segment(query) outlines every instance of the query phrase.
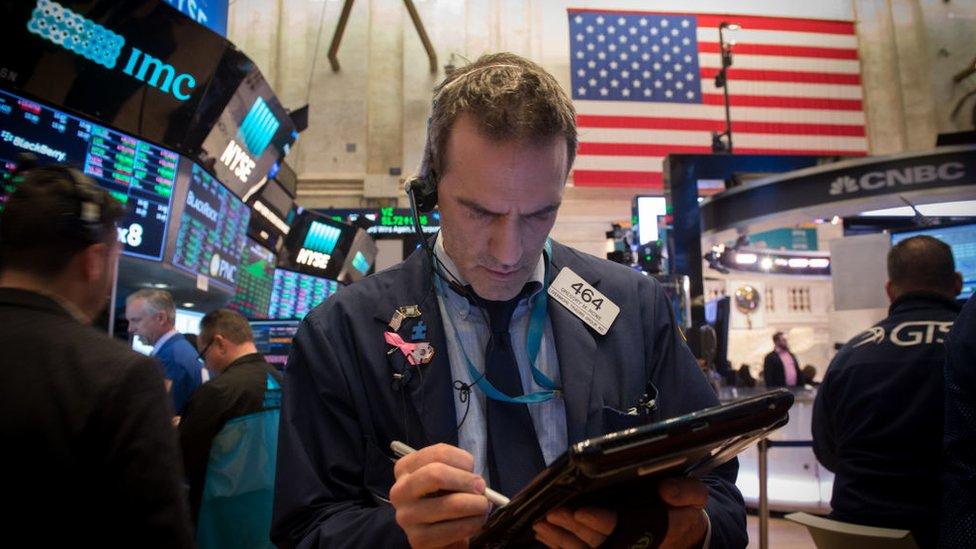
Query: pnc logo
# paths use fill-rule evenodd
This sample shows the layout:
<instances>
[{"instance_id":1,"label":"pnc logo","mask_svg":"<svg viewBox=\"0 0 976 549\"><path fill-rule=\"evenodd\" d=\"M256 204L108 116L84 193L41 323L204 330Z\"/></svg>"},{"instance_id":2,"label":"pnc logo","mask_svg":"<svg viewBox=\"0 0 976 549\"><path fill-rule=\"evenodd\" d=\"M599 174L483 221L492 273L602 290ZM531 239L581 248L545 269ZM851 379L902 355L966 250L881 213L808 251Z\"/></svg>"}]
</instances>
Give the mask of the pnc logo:
<instances>
[{"instance_id":1,"label":"pnc logo","mask_svg":"<svg viewBox=\"0 0 976 549\"><path fill-rule=\"evenodd\" d=\"M124 37L50 0L38 0L27 24L28 31L109 69L114 69L125 44ZM178 73L174 67L132 46L122 72L163 92L171 95L179 101L187 101L196 85L195 77L188 73Z\"/></svg>"},{"instance_id":2,"label":"pnc logo","mask_svg":"<svg viewBox=\"0 0 976 549\"><path fill-rule=\"evenodd\" d=\"M949 181L960 179L965 176L965 166L959 162L948 162L937 166L933 165L923 165L865 173L857 179L848 175L839 176L830 183L829 194L834 196L881 189L885 187L891 187L927 183L938 180Z\"/></svg>"},{"instance_id":3,"label":"pnc logo","mask_svg":"<svg viewBox=\"0 0 976 549\"><path fill-rule=\"evenodd\" d=\"M237 267L221 257L215 251L210 260L209 271L211 276L223 279L233 283L236 281L236 273Z\"/></svg>"}]
</instances>

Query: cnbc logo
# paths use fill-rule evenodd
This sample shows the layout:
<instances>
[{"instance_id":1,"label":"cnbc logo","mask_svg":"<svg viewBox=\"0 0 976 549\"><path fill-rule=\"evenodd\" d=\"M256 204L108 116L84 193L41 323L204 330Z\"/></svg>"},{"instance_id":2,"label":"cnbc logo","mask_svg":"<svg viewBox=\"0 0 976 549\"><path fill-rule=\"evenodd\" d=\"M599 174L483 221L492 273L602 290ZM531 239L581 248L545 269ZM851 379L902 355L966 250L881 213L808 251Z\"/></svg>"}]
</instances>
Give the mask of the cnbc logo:
<instances>
[{"instance_id":1,"label":"cnbc logo","mask_svg":"<svg viewBox=\"0 0 976 549\"><path fill-rule=\"evenodd\" d=\"M237 140L231 139L221 155L220 160L241 182L246 183L256 163L253 157L259 157L266 149L279 127L280 123L262 97L258 97L253 104L242 122L237 134ZM243 148L236 140L244 142Z\"/></svg>"},{"instance_id":2,"label":"cnbc logo","mask_svg":"<svg viewBox=\"0 0 976 549\"><path fill-rule=\"evenodd\" d=\"M301 265L305 265L324 270L328 265L341 234L341 229L312 220L302 247L296 257L296 262Z\"/></svg>"},{"instance_id":3,"label":"cnbc logo","mask_svg":"<svg viewBox=\"0 0 976 549\"><path fill-rule=\"evenodd\" d=\"M28 31L57 45L108 69L114 70L125 45L124 37L50 0L38 0L27 24ZM181 101L188 99L196 84L194 76L188 73L178 73L174 67L132 46L122 72Z\"/></svg>"}]
</instances>

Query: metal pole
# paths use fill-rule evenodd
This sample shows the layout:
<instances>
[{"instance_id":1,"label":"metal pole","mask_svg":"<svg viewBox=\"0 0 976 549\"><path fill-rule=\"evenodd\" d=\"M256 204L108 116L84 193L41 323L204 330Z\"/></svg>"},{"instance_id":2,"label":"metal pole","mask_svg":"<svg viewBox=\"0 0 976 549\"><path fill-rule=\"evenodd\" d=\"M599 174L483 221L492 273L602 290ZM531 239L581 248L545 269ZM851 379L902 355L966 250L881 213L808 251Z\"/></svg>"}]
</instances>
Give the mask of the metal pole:
<instances>
[{"instance_id":1,"label":"metal pole","mask_svg":"<svg viewBox=\"0 0 976 549\"><path fill-rule=\"evenodd\" d=\"M725 24L719 26L720 44L720 57L722 65L721 72L723 80L723 91L726 126L726 135L728 142L728 152L731 154L733 150L731 120L728 86L729 85L728 70L730 63L727 64L729 47L725 41L723 32Z\"/></svg>"},{"instance_id":2,"label":"metal pole","mask_svg":"<svg viewBox=\"0 0 976 549\"><path fill-rule=\"evenodd\" d=\"M769 535L769 516L767 482L767 466L768 440L764 438L758 442L758 469L759 491L759 545L760 549L768 549Z\"/></svg>"}]
</instances>

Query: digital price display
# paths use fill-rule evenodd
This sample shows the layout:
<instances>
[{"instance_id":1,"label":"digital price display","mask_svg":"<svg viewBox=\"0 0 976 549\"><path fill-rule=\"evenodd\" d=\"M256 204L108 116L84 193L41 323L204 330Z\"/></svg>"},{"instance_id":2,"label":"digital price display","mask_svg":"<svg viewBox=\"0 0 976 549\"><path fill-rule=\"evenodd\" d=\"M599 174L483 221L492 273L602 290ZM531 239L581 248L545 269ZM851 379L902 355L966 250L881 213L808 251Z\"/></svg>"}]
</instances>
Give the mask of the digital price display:
<instances>
[{"instance_id":1,"label":"digital price display","mask_svg":"<svg viewBox=\"0 0 976 549\"><path fill-rule=\"evenodd\" d=\"M197 165L193 163L182 216L172 259L172 264L191 273L207 275L215 282L232 290L237 285L237 272L245 242L250 212L249 208L214 178Z\"/></svg>"},{"instance_id":2,"label":"digital price display","mask_svg":"<svg viewBox=\"0 0 976 549\"><path fill-rule=\"evenodd\" d=\"M270 307L268 313L269 318L280 319L301 319L316 306L338 290L338 283L335 281L278 268L275 273Z\"/></svg>"},{"instance_id":3,"label":"digital price display","mask_svg":"<svg viewBox=\"0 0 976 549\"><path fill-rule=\"evenodd\" d=\"M237 311L246 317L260 319L267 318L271 301L275 273L276 257L274 253L257 243L248 241L243 250L237 272L237 285L235 297L228 307Z\"/></svg>"},{"instance_id":4,"label":"digital price display","mask_svg":"<svg viewBox=\"0 0 976 549\"><path fill-rule=\"evenodd\" d=\"M258 352L262 354L267 362L281 369L286 365L291 348L293 339L298 330L300 323L295 320L278 321L270 320L250 322L254 338L254 342Z\"/></svg>"},{"instance_id":5,"label":"digital price display","mask_svg":"<svg viewBox=\"0 0 976 549\"><path fill-rule=\"evenodd\" d=\"M321 209L315 211L337 221L351 223L364 218L367 233L375 238L390 238L415 234L412 211L405 208L384 207L379 209ZM429 213L418 215L422 231L426 235L437 233L440 227L440 212L436 210Z\"/></svg>"},{"instance_id":6,"label":"digital price display","mask_svg":"<svg viewBox=\"0 0 976 549\"><path fill-rule=\"evenodd\" d=\"M42 164L53 163L70 165L82 171L126 205L127 214L119 226L119 240L125 244L124 254L161 261L170 213L172 196L180 159L176 153L103 126L84 120L0 89L0 158L4 159L5 172L11 169L18 154L26 152L34 154ZM5 175L5 191L12 191L12 185Z\"/></svg>"}]
</instances>

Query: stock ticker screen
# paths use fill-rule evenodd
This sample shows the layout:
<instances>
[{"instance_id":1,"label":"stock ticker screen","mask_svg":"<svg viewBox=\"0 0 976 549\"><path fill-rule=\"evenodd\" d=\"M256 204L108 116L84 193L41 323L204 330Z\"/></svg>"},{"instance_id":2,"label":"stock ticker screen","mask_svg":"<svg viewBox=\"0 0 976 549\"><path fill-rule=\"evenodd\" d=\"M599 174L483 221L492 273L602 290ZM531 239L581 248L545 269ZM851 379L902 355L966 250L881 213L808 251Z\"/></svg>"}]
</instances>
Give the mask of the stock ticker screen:
<instances>
[{"instance_id":1,"label":"stock ticker screen","mask_svg":"<svg viewBox=\"0 0 976 549\"><path fill-rule=\"evenodd\" d=\"M892 234L890 242L894 245L908 238L916 236L928 236L938 239L950 246L956 266L956 270L963 276L963 287L957 298L961 300L968 299L976 293L976 224L960 224L958 225L934 226L917 230L903 231Z\"/></svg>"},{"instance_id":2,"label":"stock ticker screen","mask_svg":"<svg viewBox=\"0 0 976 549\"><path fill-rule=\"evenodd\" d=\"M293 339L298 330L300 322L296 320L277 321L271 320L259 320L250 322L258 352L262 354L268 362L280 369L284 367L287 362Z\"/></svg>"},{"instance_id":3,"label":"stock ticker screen","mask_svg":"<svg viewBox=\"0 0 976 549\"><path fill-rule=\"evenodd\" d=\"M124 254L161 261L170 213L172 196L180 159L178 154L117 131L76 117L0 89L0 165L3 169L3 196L0 202L1 209L14 186L10 174L19 153L28 152L36 156L41 164L53 163L70 165L90 176L113 196L125 204L127 213L120 225L119 240L124 243Z\"/></svg>"},{"instance_id":4,"label":"stock ticker screen","mask_svg":"<svg viewBox=\"0 0 976 549\"><path fill-rule=\"evenodd\" d=\"M335 281L278 268L275 272L268 317L275 319L302 319L312 309L338 290L338 283Z\"/></svg>"},{"instance_id":5,"label":"stock ticker screen","mask_svg":"<svg viewBox=\"0 0 976 549\"><path fill-rule=\"evenodd\" d=\"M211 280L229 289L236 288L240 261L245 242L250 212L249 208L218 181L197 165L193 163L183 212L172 257L172 264L193 274L201 274L209 276Z\"/></svg>"},{"instance_id":6,"label":"stock ticker screen","mask_svg":"<svg viewBox=\"0 0 976 549\"><path fill-rule=\"evenodd\" d=\"M240 265L237 271L237 286L235 296L228 306L249 318L263 319L268 317L275 274L276 258L274 253L255 242L248 240L241 255Z\"/></svg>"}]
</instances>

